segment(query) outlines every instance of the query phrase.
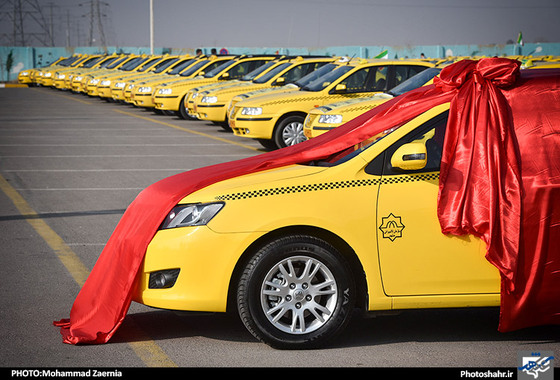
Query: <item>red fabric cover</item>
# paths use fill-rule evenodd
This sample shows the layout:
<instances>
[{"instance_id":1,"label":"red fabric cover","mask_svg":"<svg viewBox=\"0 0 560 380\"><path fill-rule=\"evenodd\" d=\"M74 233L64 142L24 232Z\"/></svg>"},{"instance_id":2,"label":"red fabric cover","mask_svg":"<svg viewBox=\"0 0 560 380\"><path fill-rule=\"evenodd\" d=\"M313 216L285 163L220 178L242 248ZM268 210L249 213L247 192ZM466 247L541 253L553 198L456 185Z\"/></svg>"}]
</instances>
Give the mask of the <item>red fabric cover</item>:
<instances>
[{"instance_id":1,"label":"red fabric cover","mask_svg":"<svg viewBox=\"0 0 560 380\"><path fill-rule=\"evenodd\" d=\"M536 270L530 263L523 271L516 271L517 255L515 248L520 242L520 209L519 157L514 153L517 148L512 132L511 113L498 88L513 82L518 74L518 64L515 60L485 59L479 62L463 61L444 69L435 85L418 89L385 103L329 133L291 147L236 161L211 166L175 175L152 185L140 193L124 214L77 297L70 312L70 317L53 323L60 327L64 342L72 344L105 343L110 339L122 322L130 305L136 277L148 245L167 213L185 196L210 184L233 177L258 171L330 157L389 128L396 126L437 105L453 100L448 128L452 131L446 138L442 171L444 181L440 180L440 200L448 206L438 209L444 233L472 233L483 237L489 244L488 258L501 270L509 297L503 301L501 319L502 326L512 326L509 309L515 309L514 315L522 315L527 309L526 292L530 293L527 299L547 302L553 299L557 304L546 310L557 316L545 321L558 322L558 293L551 288L541 289L540 282L535 287L527 285L521 281L545 270L550 285L558 286L558 272L549 274L548 269L557 268L558 260L549 268L547 258L539 262ZM547 235L549 228L558 228L558 210L551 210L553 196L558 201L558 177L548 177L559 171L544 173L538 183L549 181L554 178L552 190L540 187L539 191L546 192L551 201L529 221L538 217L541 224L532 227L531 232L538 231L533 245L539 245L544 255L551 251L553 235ZM548 125L551 139L558 146L558 118ZM534 171L539 172L542 163L557 165L545 151L542 162L536 159ZM484 145L472 139L485 136L483 128L488 129ZM534 208L535 196L522 205ZM470 174L464 180L456 171ZM529 129L534 123L527 117ZM553 211L556 219L547 219ZM488 166L482 165L481 159L489 162ZM462 217L467 217L468 223L462 223ZM491 176L483 171L492 169ZM517 230L509 230L510 226L517 226ZM477 129L471 133L470 125ZM530 243L525 238L525 248ZM470 149L477 155L469 155ZM512 293L514 289L522 296Z\"/></svg>"}]
</instances>

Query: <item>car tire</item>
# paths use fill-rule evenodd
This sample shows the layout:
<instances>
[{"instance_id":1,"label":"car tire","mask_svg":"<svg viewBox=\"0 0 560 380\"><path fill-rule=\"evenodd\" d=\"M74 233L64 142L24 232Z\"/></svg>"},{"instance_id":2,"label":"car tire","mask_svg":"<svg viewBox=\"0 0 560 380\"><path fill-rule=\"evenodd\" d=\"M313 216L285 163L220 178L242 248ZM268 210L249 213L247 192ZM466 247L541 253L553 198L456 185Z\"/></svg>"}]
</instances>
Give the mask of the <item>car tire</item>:
<instances>
[{"instance_id":1,"label":"car tire","mask_svg":"<svg viewBox=\"0 0 560 380\"><path fill-rule=\"evenodd\" d=\"M194 120L194 118L193 117L189 115L188 111L185 106L184 103L185 98L183 97L179 104L179 110L175 112L177 116L178 116L183 119L188 120Z\"/></svg>"},{"instance_id":2,"label":"car tire","mask_svg":"<svg viewBox=\"0 0 560 380\"><path fill-rule=\"evenodd\" d=\"M273 140L265 139L257 139L257 140L265 149L270 151L275 150L278 148L276 144Z\"/></svg>"},{"instance_id":3,"label":"car tire","mask_svg":"<svg viewBox=\"0 0 560 380\"><path fill-rule=\"evenodd\" d=\"M273 138L277 148L282 148L296 144L302 142L306 140L303 130L303 125L305 118L297 115L292 115L294 116L289 116L281 120L277 127L275 129Z\"/></svg>"},{"instance_id":4,"label":"car tire","mask_svg":"<svg viewBox=\"0 0 560 380\"><path fill-rule=\"evenodd\" d=\"M350 320L354 308L356 296L355 285L350 267L342 255L331 245L321 239L304 235L293 235L280 238L262 247L249 261L240 278L237 291L237 304L240 317L247 329L259 340L275 348L282 349L305 349L321 347L341 332Z\"/></svg>"}]
</instances>

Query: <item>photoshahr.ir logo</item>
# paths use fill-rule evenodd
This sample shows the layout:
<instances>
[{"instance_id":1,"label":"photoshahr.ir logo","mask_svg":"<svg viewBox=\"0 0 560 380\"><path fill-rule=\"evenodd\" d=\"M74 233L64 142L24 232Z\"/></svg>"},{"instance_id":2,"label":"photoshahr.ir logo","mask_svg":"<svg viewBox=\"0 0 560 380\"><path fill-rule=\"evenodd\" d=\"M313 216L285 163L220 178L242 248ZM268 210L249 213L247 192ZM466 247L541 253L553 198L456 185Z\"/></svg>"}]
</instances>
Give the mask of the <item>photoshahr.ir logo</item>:
<instances>
[{"instance_id":1,"label":"photoshahr.ir logo","mask_svg":"<svg viewBox=\"0 0 560 380\"><path fill-rule=\"evenodd\" d=\"M552 352L546 352L520 352L518 356L518 379L545 380L554 380L554 367L553 363L554 357Z\"/></svg>"}]
</instances>

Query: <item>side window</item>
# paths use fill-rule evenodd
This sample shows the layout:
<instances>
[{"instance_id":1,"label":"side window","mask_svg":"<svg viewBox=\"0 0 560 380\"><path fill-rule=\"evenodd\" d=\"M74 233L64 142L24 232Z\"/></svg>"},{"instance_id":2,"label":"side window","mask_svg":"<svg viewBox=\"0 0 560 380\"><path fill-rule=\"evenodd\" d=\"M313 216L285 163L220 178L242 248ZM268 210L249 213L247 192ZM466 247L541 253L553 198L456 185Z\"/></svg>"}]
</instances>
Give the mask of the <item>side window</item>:
<instances>
[{"instance_id":1,"label":"side window","mask_svg":"<svg viewBox=\"0 0 560 380\"><path fill-rule=\"evenodd\" d=\"M301 64L285 73L283 76L285 79L285 83L292 83L300 79L309 73L315 70L320 67L324 63L307 63L305 64Z\"/></svg>"},{"instance_id":2,"label":"side window","mask_svg":"<svg viewBox=\"0 0 560 380\"><path fill-rule=\"evenodd\" d=\"M420 66L416 66L398 65L400 66L395 66L395 81L394 86L398 85L413 76L426 69L428 67Z\"/></svg>"},{"instance_id":3,"label":"side window","mask_svg":"<svg viewBox=\"0 0 560 380\"><path fill-rule=\"evenodd\" d=\"M266 62L267 61L262 61L258 60L260 61L248 61L242 62L238 64L230 70L228 71L230 80L231 79L238 79L262 65L262 64Z\"/></svg>"},{"instance_id":4,"label":"side window","mask_svg":"<svg viewBox=\"0 0 560 380\"><path fill-rule=\"evenodd\" d=\"M385 152L376 157L366 168L366 173L374 175L393 175L418 173L439 171L440 167L444 140L448 116L448 112L444 112L425 123L386 149ZM426 148L427 158L427 162L424 168L417 170L402 170L391 165L391 159L396 150L402 146L412 142L418 142L424 144Z\"/></svg>"},{"instance_id":5,"label":"side window","mask_svg":"<svg viewBox=\"0 0 560 380\"><path fill-rule=\"evenodd\" d=\"M432 172L439 171L440 167L445 133L447 122L447 112L432 119L398 142L389 148L386 153L385 162L383 169L383 174L392 175L407 173ZM403 171L402 169L392 167L391 162L391 156L399 147L410 142L418 142L422 143L426 146L427 158L427 164L423 169L412 171Z\"/></svg>"},{"instance_id":6,"label":"side window","mask_svg":"<svg viewBox=\"0 0 560 380\"><path fill-rule=\"evenodd\" d=\"M375 67L369 80L368 85L368 91L372 91L376 92L381 91L387 91L388 76L389 66L378 66L380 67Z\"/></svg>"},{"instance_id":7,"label":"side window","mask_svg":"<svg viewBox=\"0 0 560 380\"><path fill-rule=\"evenodd\" d=\"M365 68L357 71L339 83L346 85L346 89L347 93L351 93L364 92L366 91L366 87L368 75L371 70L376 68L368 67L370 68Z\"/></svg>"}]
</instances>

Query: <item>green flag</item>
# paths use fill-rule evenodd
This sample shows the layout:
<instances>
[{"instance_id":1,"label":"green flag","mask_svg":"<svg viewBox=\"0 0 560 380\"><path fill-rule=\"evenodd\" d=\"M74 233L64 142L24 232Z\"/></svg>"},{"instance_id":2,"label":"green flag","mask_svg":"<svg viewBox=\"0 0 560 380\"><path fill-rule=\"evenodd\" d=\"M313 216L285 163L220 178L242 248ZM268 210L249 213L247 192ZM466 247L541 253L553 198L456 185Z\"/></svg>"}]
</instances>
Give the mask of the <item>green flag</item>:
<instances>
[{"instance_id":1,"label":"green flag","mask_svg":"<svg viewBox=\"0 0 560 380\"><path fill-rule=\"evenodd\" d=\"M388 59L388 50L385 50L381 52L381 53L374 57L376 59Z\"/></svg>"}]
</instances>

